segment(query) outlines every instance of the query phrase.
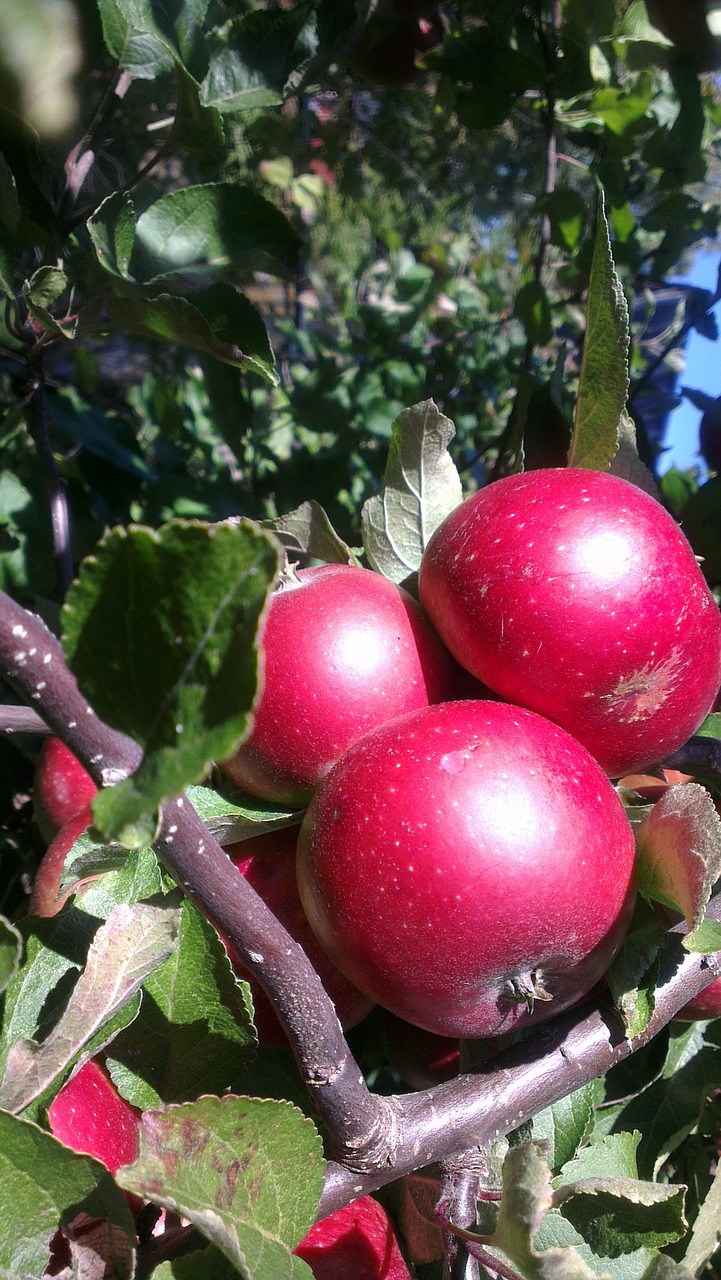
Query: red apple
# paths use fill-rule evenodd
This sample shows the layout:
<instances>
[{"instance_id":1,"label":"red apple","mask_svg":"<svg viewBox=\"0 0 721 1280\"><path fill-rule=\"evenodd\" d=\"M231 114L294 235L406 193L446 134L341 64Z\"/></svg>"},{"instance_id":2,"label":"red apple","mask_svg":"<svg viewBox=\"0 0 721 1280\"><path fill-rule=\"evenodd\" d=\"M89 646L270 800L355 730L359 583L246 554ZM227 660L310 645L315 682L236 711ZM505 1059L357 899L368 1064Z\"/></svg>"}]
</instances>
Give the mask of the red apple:
<instances>
[{"instance_id":1,"label":"red apple","mask_svg":"<svg viewBox=\"0 0 721 1280\"><path fill-rule=\"evenodd\" d=\"M611 475L569 468L525 473L490 484L453 510L431 538L420 567L419 591L426 612L456 659L503 698L548 716L580 740L611 776L640 771L671 754L695 732L713 704L721 679L721 616L688 543L675 521L658 502L631 484Z\"/></svg>"},{"instance_id":2,"label":"red apple","mask_svg":"<svg viewBox=\"0 0 721 1280\"><path fill-rule=\"evenodd\" d=\"M105 1070L95 1059L85 1063L60 1090L48 1109L48 1120L54 1136L76 1152L92 1156L105 1164L113 1175L123 1165L133 1163L137 1156L140 1113L121 1097Z\"/></svg>"},{"instance_id":3,"label":"red apple","mask_svg":"<svg viewBox=\"0 0 721 1280\"><path fill-rule=\"evenodd\" d=\"M67 856L75 843L92 823L92 809L88 806L69 820L67 824L56 834L43 857L36 873L32 891L29 902L29 913L37 916L48 917L56 915L64 904L67 895L59 896L61 875Z\"/></svg>"},{"instance_id":4,"label":"red apple","mask_svg":"<svg viewBox=\"0 0 721 1280\"><path fill-rule=\"evenodd\" d=\"M60 739L50 736L45 739L39 753L36 765L33 792L35 818L44 838L48 841L77 814L90 804L98 788L77 758Z\"/></svg>"},{"instance_id":5,"label":"red apple","mask_svg":"<svg viewBox=\"0 0 721 1280\"><path fill-rule=\"evenodd\" d=\"M317 784L344 751L367 731L404 712L452 697L454 688L450 658L410 595L375 572L346 565L328 565L304 570L273 596L263 634L264 682L250 735L233 756L220 767L237 786L263 797L291 805L305 806Z\"/></svg>"},{"instance_id":6,"label":"red apple","mask_svg":"<svg viewBox=\"0 0 721 1280\"><path fill-rule=\"evenodd\" d=\"M295 867L298 827L293 827L245 840L227 848L230 857L244 876L306 953L334 1004L342 1025L347 1030L362 1020L372 1007L372 1001L346 978L330 960L313 933L303 910L298 891ZM257 981L243 966L239 959L228 946L236 973L251 984L259 1042L263 1047L287 1047L287 1040L270 1002Z\"/></svg>"},{"instance_id":7,"label":"red apple","mask_svg":"<svg viewBox=\"0 0 721 1280\"><path fill-rule=\"evenodd\" d=\"M534 713L502 703L467 701L435 706L401 717L365 736L343 756L316 792L300 829L297 870L301 900L314 931L337 966L374 1000L404 1019L437 1034L461 1038L499 1035L567 1008L585 994L605 972L626 931L635 898L634 837L616 793L596 762L569 734Z\"/></svg>"},{"instance_id":8,"label":"red apple","mask_svg":"<svg viewBox=\"0 0 721 1280\"><path fill-rule=\"evenodd\" d=\"M709 1020L721 1017L721 978L714 981L689 1001L675 1016L676 1020L684 1021Z\"/></svg>"},{"instance_id":9,"label":"red apple","mask_svg":"<svg viewBox=\"0 0 721 1280\"><path fill-rule=\"evenodd\" d=\"M383 1207L370 1196L364 1196L315 1224L293 1252L308 1264L316 1280L411 1280L410 1273L401 1253L392 1225Z\"/></svg>"},{"instance_id":10,"label":"red apple","mask_svg":"<svg viewBox=\"0 0 721 1280\"><path fill-rule=\"evenodd\" d=\"M459 1041L455 1038L436 1035L395 1016L386 1010L380 1010L381 1040L389 1064L405 1083L415 1090L426 1089L453 1078L459 1073L460 1065Z\"/></svg>"}]
</instances>

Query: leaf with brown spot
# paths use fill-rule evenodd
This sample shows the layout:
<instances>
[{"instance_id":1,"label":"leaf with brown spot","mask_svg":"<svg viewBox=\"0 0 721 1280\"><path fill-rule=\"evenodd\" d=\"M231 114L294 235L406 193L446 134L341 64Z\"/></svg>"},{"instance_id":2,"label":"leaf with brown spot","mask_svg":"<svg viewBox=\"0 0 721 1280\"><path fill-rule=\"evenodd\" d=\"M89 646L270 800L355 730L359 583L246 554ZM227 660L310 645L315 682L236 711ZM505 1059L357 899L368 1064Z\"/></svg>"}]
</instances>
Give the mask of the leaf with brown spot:
<instances>
[{"instance_id":1,"label":"leaf with brown spot","mask_svg":"<svg viewBox=\"0 0 721 1280\"><path fill-rule=\"evenodd\" d=\"M290 1103L226 1095L222 1098L205 1096L192 1103L170 1106L165 1111L145 1113L140 1130L139 1156L135 1163L118 1172L117 1181L129 1191L159 1203L191 1221L248 1280L304 1280L311 1275L306 1265L291 1252L314 1222L323 1182L324 1165L320 1137L314 1125Z\"/></svg>"}]
</instances>

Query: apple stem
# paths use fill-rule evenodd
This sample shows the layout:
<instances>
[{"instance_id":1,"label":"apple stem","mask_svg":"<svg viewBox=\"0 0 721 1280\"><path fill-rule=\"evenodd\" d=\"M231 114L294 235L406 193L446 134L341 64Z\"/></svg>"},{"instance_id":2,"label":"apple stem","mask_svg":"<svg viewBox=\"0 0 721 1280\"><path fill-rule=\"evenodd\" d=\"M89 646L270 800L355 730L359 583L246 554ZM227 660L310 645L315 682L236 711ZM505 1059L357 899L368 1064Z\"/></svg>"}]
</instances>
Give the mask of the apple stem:
<instances>
[{"instance_id":1,"label":"apple stem","mask_svg":"<svg viewBox=\"0 0 721 1280\"><path fill-rule=\"evenodd\" d=\"M510 1003L517 1004L526 1004L528 1011L532 1013L536 1001L547 1002L551 1001L554 997L544 988L540 969L535 969L524 974L515 975L506 981L502 994L502 998Z\"/></svg>"}]
</instances>

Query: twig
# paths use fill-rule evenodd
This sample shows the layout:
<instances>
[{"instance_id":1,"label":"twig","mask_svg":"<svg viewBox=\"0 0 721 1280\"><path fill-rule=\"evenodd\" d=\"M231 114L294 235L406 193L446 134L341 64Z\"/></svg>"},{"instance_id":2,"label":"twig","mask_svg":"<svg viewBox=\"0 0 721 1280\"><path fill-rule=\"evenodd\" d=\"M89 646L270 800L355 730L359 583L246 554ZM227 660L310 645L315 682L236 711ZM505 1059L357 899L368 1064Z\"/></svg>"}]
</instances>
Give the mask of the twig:
<instances>
[{"instance_id":1,"label":"twig","mask_svg":"<svg viewBox=\"0 0 721 1280\"><path fill-rule=\"evenodd\" d=\"M335 1010L307 957L207 830L186 798L180 797L164 804L159 836L154 847L165 868L221 934L227 937L247 968L259 979L284 1027L310 1095L333 1136L335 1153L352 1169L373 1169L388 1159L395 1129L385 1101L370 1093L344 1039ZM49 727L74 752L99 786L114 784L134 771L143 756L139 745L98 720L66 665L60 644L41 620L0 592L0 673L24 699L37 705Z\"/></svg>"},{"instance_id":2,"label":"twig","mask_svg":"<svg viewBox=\"0 0 721 1280\"><path fill-rule=\"evenodd\" d=\"M29 357L28 429L36 447L44 478L50 511L53 553L58 591L61 599L65 596L73 578L73 569L66 487L57 465L50 441L47 418L45 385L42 350L37 346Z\"/></svg>"}]
</instances>

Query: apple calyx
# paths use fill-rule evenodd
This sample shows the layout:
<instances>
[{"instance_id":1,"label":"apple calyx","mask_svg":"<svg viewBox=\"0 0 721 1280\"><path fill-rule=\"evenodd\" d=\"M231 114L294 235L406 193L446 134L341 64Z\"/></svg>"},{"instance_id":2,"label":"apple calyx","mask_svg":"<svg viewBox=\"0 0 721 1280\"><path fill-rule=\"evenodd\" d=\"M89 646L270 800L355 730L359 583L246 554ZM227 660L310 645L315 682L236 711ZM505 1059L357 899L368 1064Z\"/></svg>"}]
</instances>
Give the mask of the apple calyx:
<instances>
[{"instance_id":1,"label":"apple calyx","mask_svg":"<svg viewBox=\"0 0 721 1280\"><path fill-rule=\"evenodd\" d=\"M548 1002L554 998L544 987L540 969L534 969L525 973L519 974L507 979L503 986L502 998L512 1004L526 1004L529 1013L532 1013L536 1001Z\"/></svg>"}]
</instances>

